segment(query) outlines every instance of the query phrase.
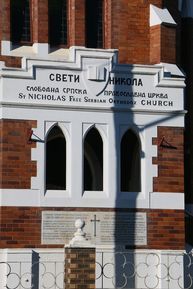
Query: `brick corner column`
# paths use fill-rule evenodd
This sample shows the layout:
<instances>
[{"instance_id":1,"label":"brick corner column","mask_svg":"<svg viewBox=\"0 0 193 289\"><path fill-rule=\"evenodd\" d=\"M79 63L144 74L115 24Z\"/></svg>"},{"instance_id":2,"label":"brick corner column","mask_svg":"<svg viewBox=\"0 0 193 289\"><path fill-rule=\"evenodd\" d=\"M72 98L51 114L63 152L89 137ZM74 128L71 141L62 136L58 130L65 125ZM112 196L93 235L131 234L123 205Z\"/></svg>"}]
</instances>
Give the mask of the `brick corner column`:
<instances>
[{"instance_id":1,"label":"brick corner column","mask_svg":"<svg viewBox=\"0 0 193 289\"><path fill-rule=\"evenodd\" d=\"M96 260L95 248L84 247L80 248L70 247L66 247L65 250L65 289L95 289L95 258Z\"/></svg>"},{"instance_id":2,"label":"brick corner column","mask_svg":"<svg viewBox=\"0 0 193 289\"><path fill-rule=\"evenodd\" d=\"M32 13L33 17L32 26L32 42L35 43L48 43L48 1L46 0L32 0Z\"/></svg>"},{"instance_id":3,"label":"brick corner column","mask_svg":"<svg viewBox=\"0 0 193 289\"><path fill-rule=\"evenodd\" d=\"M69 46L85 46L85 0L70 0L69 3L69 42Z\"/></svg>"}]
</instances>

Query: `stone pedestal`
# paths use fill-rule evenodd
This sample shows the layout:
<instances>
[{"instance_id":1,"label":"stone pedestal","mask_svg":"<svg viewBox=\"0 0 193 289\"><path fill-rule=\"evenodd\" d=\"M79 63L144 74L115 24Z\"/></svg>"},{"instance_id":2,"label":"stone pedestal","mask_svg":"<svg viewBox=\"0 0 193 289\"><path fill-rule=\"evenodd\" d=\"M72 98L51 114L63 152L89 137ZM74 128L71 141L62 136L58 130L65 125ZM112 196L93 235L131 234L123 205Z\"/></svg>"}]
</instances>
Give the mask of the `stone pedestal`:
<instances>
[{"instance_id":1,"label":"stone pedestal","mask_svg":"<svg viewBox=\"0 0 193 289\"><path fill-rule=\"evenodd\" d=\"M83 229L85 222L79 219L74 223L77 230L73 238L67 246L65 246L65 289L95 289L95 277L96 251L95 249L86 238L85 232L84 234Z\"/></svg>"}]
</instances>

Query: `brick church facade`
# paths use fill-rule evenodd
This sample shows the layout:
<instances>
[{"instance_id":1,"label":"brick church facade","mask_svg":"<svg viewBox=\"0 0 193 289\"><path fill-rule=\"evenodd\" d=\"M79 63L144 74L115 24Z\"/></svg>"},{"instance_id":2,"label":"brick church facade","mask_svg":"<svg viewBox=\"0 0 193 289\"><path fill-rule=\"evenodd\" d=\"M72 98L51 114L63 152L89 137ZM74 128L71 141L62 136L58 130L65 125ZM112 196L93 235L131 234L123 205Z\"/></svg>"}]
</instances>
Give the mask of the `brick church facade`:
<instances>
[{"instance_id":1,"label":"brick church facade","mask_svg":"<svg viewBox=\"0 0 193 289\"><path fill-rule=\"evenodd\" d=\"M97 0L92 1L72 0L61 1L36 0L22 1L0 0L0 7L0 75L1 97L0 143L0 249L44 249L63 248L65 242L54 241L53 235L49 235L48 220L53 214L55 219L58 213L70 214L82 217L94 214L98 218L106 218L108 213L134 217L138 214L145 229L141 241L135 240L124 243L127 250L168 250L173 252L185 249L186 241L191 243L191 239L186 240L185 227L185 207L190 218L193 211L192 177L193 167L192 85L193 9L192 1L184 0ZM136 158L130 157L131 167L124 162L128 146ZM55 152L60 150L62 144L67 153L58 157ZM54 170L59 174L63 170L65 175L62 181L58 176L52 177ZM60 163L61 157L66 166L59 164L59 170L51 168L57 165L53 159ZM54 146L52 141L59 136L60 142ZM131 182L127 183L127 174L131 176ZM102 245L102 241L96 238L96 243ZM96 152L96 156L92 155L91 149ZM106 81L106 73L111 76Z\"/></svg>"}]
</instances>

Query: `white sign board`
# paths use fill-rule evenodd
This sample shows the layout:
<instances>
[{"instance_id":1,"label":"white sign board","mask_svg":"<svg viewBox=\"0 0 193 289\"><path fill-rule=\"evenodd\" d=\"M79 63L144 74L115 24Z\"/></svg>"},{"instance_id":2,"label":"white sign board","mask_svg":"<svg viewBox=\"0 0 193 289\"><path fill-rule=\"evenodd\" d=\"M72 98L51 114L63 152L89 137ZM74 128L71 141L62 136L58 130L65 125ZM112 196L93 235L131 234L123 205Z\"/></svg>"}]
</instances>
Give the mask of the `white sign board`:
<instances>
[{"instance_id":1,"label":"white sign board","mask_svg":"<svg viewBox=\"0 0 193 289\"><path fill-rule=\"evenodd\" d=\"M76 219L80 218L85 221L85 230L86 236L91 242L93 244L111 245L118 244L131 246L136 245L147 245L147 226L146 213L139 212L135 213L127 212L84 212L70 212L48 211L44 211L42 214L42 244L67 244L73 237L76 230L74 224Z\"/></svg>"},{"instance_id":2,"label":"white sign board","mask_svg":"<svg viewBox=\"0 0 193 289\"><path fill-rule=\"evenodd\" d=\"M45 61L41 66L37 66L37 62L31 63L27 69L26 73L18 71L8 75L4 72L2 76L2 92L1 101L5 103L10 103L22 105L49 106L55 106L71 108L113 109L121 109L166 111L176 111L183 110L183 95L184 79L180 79L164 78L164 68L156 66L139 66L132 68L128 65L109 65L110 61L99 57L98 58L96 53L91 57L82 57L81 65L77 68L72 64L64 65L57 68L57 62L53 65Z\"/></svg>"}]
</instances>

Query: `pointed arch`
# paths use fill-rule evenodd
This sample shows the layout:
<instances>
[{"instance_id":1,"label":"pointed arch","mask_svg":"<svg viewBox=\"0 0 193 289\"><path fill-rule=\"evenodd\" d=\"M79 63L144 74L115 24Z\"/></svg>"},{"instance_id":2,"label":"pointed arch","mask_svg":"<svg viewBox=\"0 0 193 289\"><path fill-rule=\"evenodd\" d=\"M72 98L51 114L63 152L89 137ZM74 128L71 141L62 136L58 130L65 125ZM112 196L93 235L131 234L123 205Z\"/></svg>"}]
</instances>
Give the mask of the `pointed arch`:
<instances>
[{"instance_id":1,"label":"pointed arch","mask_svg":"<svg viewBox=\"0 0 193 289\"><path fill-rule=\"evenodd\" d=\"M54 125L50 130L47 136L46 141L46 189L49 190L65 190L66 188L66 140L64 135L62 131L58 125Z\"/></svg>"},{"instance_id":2,"label":"pointed arch","mask_svg":"<svg viewBox=\"0 0 193 289\"><path fill-rule=\"evenodd\" d=\"M92 127L88 132L84 140L84 191L102 191L103 189L103 141L99 132L95 127Z\"/></svg>"},{"instance_id":3,"label":"pointed arch","mask_svg":"<svg viewBox=\"0 0 193 289\"><path fill-rule=\"evenodd\" d=\"M137 192L141 191L141 159L140 155L141 147L139 139L135 133L130 129L128 129L123 136L121 142L121 191L133 192Z\"/></svg>"}]
</instances>

